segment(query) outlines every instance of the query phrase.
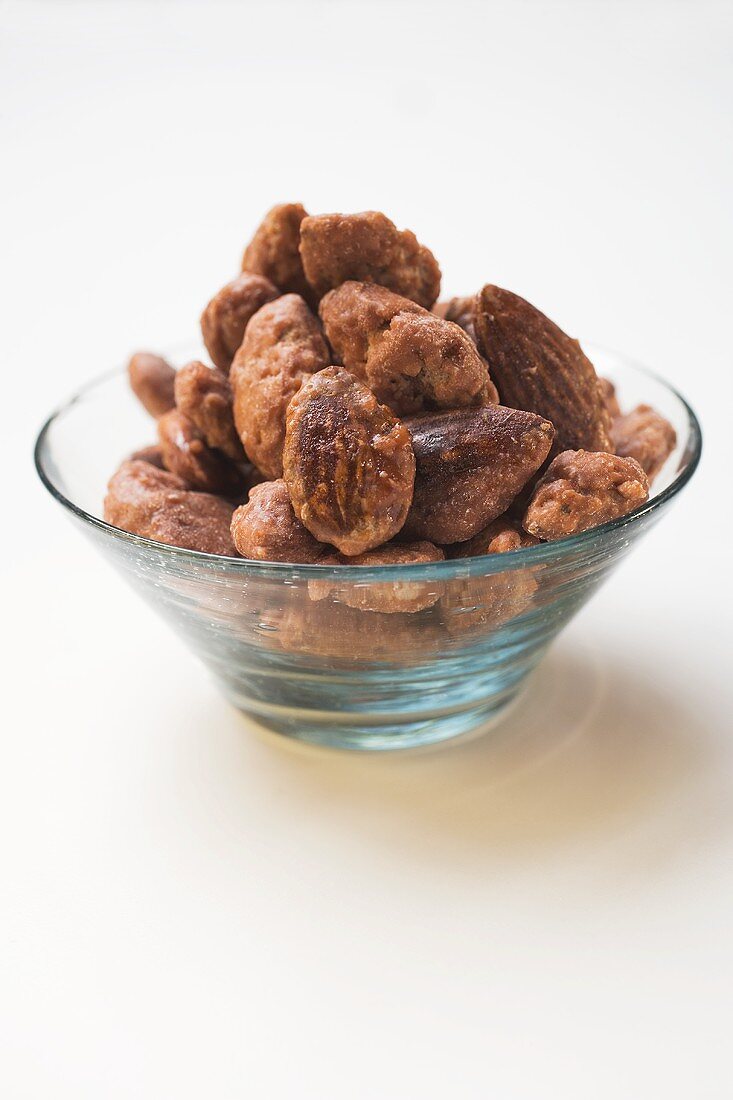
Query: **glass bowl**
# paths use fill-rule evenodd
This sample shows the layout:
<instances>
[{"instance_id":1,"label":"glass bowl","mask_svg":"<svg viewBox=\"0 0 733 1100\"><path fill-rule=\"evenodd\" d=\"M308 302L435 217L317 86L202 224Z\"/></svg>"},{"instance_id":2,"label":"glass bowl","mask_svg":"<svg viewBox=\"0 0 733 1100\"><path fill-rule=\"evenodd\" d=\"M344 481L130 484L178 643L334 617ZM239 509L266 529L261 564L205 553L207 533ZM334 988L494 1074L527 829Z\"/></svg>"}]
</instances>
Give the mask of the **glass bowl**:
<instances>
[{"instance_id":1,"label":"glass bowl","mask_svg":"<svg viewBox=\"0 0 733 1100\"><path fill-rule=\"evenodd\" d=\"M512 701L554 637L588 599L637 540L660 518L695 471L702 447L699 423L686 402L663 381L615 353L589 348L598 371L615 382L623 408L647 401L669 419L677 430L677 446L655 482L651 500L625 517L564 540L500 554L416 566L364 567L269 564L204 554L157 543L111 527L100 518L106 483L124 457L155 439L154 425L129 391L125 370L117 370L87 385L50 417L40 432L35 449L36 468L45 486L104 555L185 639L235 706L265 726L290 737L333 747L383 750L437 742L463 733L493 718ZM395 585L407 585L434 606L414 614L365 611L358 606ZM177 362L202 355L197 347L175 355Z\"/></svg>"}]
</instances>

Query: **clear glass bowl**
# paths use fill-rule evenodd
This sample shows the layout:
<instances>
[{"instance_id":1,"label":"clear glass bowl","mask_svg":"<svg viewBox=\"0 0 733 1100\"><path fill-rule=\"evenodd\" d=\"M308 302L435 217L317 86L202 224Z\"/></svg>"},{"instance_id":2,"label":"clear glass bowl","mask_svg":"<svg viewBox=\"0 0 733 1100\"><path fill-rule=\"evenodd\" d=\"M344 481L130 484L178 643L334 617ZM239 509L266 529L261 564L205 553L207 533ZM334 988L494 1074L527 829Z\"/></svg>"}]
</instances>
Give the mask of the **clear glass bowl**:
<instances>
[{"instance_id":1,"label":"clear glass bowl","mask_svg":"<svg viewBox=\"0 0 733 1100\"><path fill-rule=\"evenodd\" d=\"M510 703L552 640L634 544L659 519L694 472L701 452L699 421L684 400L660 379L616 354L590 348L599 372L615 381L623 408L646 401L665 415L677 429L678 445L657 479L651 500L628 516L564 540L502 554L409 567L339 567L257 563L188 551L141 538L111 527L100 518L106 482L126 454L154 440L154 426L129 391L124 370L117 370L86 386L49 418L38 436L34 458L43 483L97 547L184 638L209 669L231 703L262 724L285 735L333 747L367 749L399 748L440 741L463 733L491 719ZM405 584L439 597L432 608L413 614L382 614L349 607L370 592ZM338 590L324 599L322 581L338 580ZM177 361L200 355L199 349L186 348Z\"/></svg>"}]
</instances>

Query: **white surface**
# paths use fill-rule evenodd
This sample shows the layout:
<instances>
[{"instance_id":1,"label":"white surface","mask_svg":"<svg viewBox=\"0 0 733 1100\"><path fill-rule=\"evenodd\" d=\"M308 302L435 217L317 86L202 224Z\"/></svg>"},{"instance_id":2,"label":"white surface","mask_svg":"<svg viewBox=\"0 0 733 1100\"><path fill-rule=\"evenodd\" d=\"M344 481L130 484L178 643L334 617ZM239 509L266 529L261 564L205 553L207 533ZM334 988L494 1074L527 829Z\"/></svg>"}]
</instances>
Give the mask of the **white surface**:
<instances>
[{"instance_id":1,"label":"white surface","mask_svg":"<svg viewBox=\"0 0 733 1100\"><path fill-rule=\"evenodd\" d=\"M0 1093L7 1098L314 1097L729 1098L733 830L730 553L731 265L731 5L704 3L466 4L248 5L6 3L2 6L3 260L5 400L3 632L8 644L0 784ZM378 759L318 754L259 736L214 693L203 670L94 553L35 482L29 459L32 435L48 409L76 385L137 347L188 338L204 301L235 270L240 250L266 207L293 198L316 210L383 208L433 247L455 294L491 280L523 292L573 332L622 349L660 369L689 396L702 416L708 449L696 483L559 641L513 719L491 738L431 754Z\"/></svg>"}]
</instances>

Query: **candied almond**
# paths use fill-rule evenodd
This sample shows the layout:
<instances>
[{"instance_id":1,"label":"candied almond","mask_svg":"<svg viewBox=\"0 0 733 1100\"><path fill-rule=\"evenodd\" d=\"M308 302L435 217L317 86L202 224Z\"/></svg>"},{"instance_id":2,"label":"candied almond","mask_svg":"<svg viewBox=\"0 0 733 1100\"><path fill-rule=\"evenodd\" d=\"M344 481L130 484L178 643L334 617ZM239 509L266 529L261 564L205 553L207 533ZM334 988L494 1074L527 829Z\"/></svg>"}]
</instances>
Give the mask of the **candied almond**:
<instances>
[{"instance_id":1,"label":"candied almond","mask_svg":"<svg viewBox=\"0 0 733 1100\"><path fill-rule=\"evenodd\" d=\"M307 213L304 207L297 202L275 205L266 215L243 254L242 270L265 276L283 293L296 293L310 303L315 304L312 290L305 277L299 249L301 224Z\"/></svg>"},{"instance_id":2,"label":"candied almond","mask_svg":"<svg viewBox=\"0 0 733 1100\"><path fill-rule=\"evenodd\" d=\"M598 376L597 382L602 402L611 421L621 415L621 410L616 393L615 385L608 379L604 377Z\"/></svg>"},{"instance_id":3,"label":"candied almond","mask_svg":"<svg viewBox=\"0 0 733 1100\"><path fill-rule=\"evenodd\" d=\"M476 299L474 295L470 296L456 297L434 304L432 312L443 319L458 324L476 343L475 312Z\"/></svg>"},{"instance_id":4,"label":"candied almond","mask_svg":"<svg viewBox=\"0 0 733 1100\"><path fill-rule=\"evenodd\" d=\"M162 450L159 445L155 444L137 450L129 455L127 461L141 461L146 462L162 470L166 469L163 460Z\"/></svg>"},{"instance_id":5,"label":"candied almond","mask_svg":"<svg viewBox=\"0 0 733 1100\"><path fill-rule=\"evenodd\" d=\"M175 397L177 409L191 420L209 446L220 451L233 461L242 462L246 457L234 423L232 390L229 381L220 370L213 369L198 361L193 361L178 369L175 381Z\"/></svg>"},{"instance_id":6,"label":"candied almond","mask_svg":"<svg viewBox=\"0 0 733 1100\"><path fill-rule=\"evenodd\" d=\"M485 405L495 401L497 396L487 366L470 337L456 324L445 320L381 286L349 281L330 292L322 299L320 311L326 335L336 356L342 364L370 388L378 399L400 416L433 410Z\"/></svg>"},{"instance_id":7,"label":"candied almond","mask_svg":"<svg viewBox=\"0 0 733 1100\"><path fill-rule=\"evenodd\" d=\"M365 386L341 367L329 367L308 378L289 404L283 462L285 479L296 514L317 539L333 544L342 553L354 557L391 539L402 528L412 499L415 460L408 430Z\"/></svg>"},{"instance_id":8,"label":"candied almond","mask_svg":"<svg viewBox=\"0 0 733 1100\"><path fill-rule=\"evenodd\" d=\"M625 515L647 501L649 485L647 476L637 461L604 452L572 451L568 450L555 457L536 487L523 521L524 530L536 537L545 540L553 540L576 534Z\"/></svg>"},{"instance_id":9,"label":"candied almond","mask_svg":"<svg viewBox=\"0 0 733 1100\"><path fill-rule=\"evenodd\" d=\"M491 521L501 515L548 456L554 437L553 425L535 414L494 404L477 409L463 409L407 419L406 423L411 435L416 462L416 474L413 500L402 534L407 539L425 538L440 544L461 542L475 535Z\"/></svg>"},{"instance_id":10,"label":"candied almond","mask_svg":"<svg viewBox=\"0 0 733 1100\"><path fill-rule=\"evenodd\" d=\"M487 284L476 298L476 329L479 349L487 359L492 377L498 388L502 404L534 412L552 422L556 431L555 452L570 449L585 449L591 451L611 451L610 419L602 398L595 369L576 340L572 339L536 308L515 293Z\"/></svg>"},{"instance_id":11,"label":"candied almond","mask_svg":"<svg viewBox=\"0 0 733 1100\"><path fill-rule=\"evenodd\" d=\"M268 278L254 273L244 272L225 285L209 302L203 311L200 319L203 341L215 365L226 374L229 370L234 356L242 341L249 320L265 303L278 297L281 292Z\"/></svg>"},{"instance_id":12,"label":"candied almond","mask_svg":"<svg viewBox=\"0 0 733 1100\"><path fill-rule=\"evenodd\" d=\"M676 445L676 432L671 423L649 405L641 404L627 414L614 419L612 426L612 437L616 454L620 456L633 458L639 463L651 482L659 472Z\"/></svg>"},{"instance_id":13,"label":"candied almond","mask_svg":"<svg viewBox=\"0 0 733 1100\"><path fill-rule=\"evenodd\" d=\"M301 297L295 294L286 294L262 307L248 325L243 342L235 357L230 376L233 392L233 409L236 428L249 458L264 474L273 479L282 476L282 457L285 434L285 419L288 405L305 378L329 365L330 353L323 336L320 324Z\"/></svg>"},{"instance_id":14,"label":"candied almond","mask_svg":"<svg viewBox=\"0 0 733 1100\"><path fill-rule=\"evenodd\" d=\"M379 284L429 309L437 298L440 287L440 269L430 250L420 244L414 234L408 230L398 231L393 222L381 212L367 211L353 214L328 214L306 217L300 227L300 250L306 277L318 297L349 280Z\"/></svg>"},{"instance_id":15,"label":"candied almond","mask_svg":"<svg viewBox=\"0 0 733 1100\"><path fill-rule=\"evenodd\" d=\"M174 394L175 369L164 359L152 353L143 351L133 354L128 363L128 375L131 389L149 414L156 418L173 408L175 403Z\"/></svg>"},{"instance_id":16,"label":"candied almond","mask_svg":"<svg viewBox=\"0 0 733 1100\"><path fill-rule=\"evenodd\" d=\"M331 547L317 541L298 519L293 509L285 482L280 479L261 483L251 489L248 502L236 509L231 519L231 534L238 552L245 558L261 561L303 563L315 563L333 552Z\"/></svg>"},{"instance_id":17,"label":"candied almond","mask_svg":"<svg viewBox=\"0 0 733 1100\"><path fill-rule=\"evenodd\" d=\"M441 606L447 631L452 637L481 636L504 625L529 609L538 587L536 576L537 567L528 567L491 574L458 578L447 583ZM449 547L449 556L453 559L505 553L523 547L537 544L538 540L524 532L515 522L500 516L469 541Z\"/></svg>"},{"instance_id":18,"label":"candied almond","mask_svg":"<svg viewBox=\"0 0 733 1100\"><path fill-rule=\"evenodd\" d=\"M374 582L367 585L356 583L352 578L343 582L339 578L309 579L308 589L311 599L318 601L330 596L339 602L353 608L368 612L395 613L414 613L432 607L440 596L443 587L435 582L409 581ZM328 565L344 564L368 567L384 565L417 565L444 560L444 552L430 542L423 541L412 543L389 543L351 558L336 554L323 559L319 564Z\"/></svg>"},{"instance_id":19,"label":"candied almond","mask_svg":"<svg viewBox=\"0 0 733 1100\"><path fill-rule=\"evenodd\" d=\"M190 490L182 479L167 471L158 469L145 461L124 461L110 481L104 503L104 518L107 523L134 534L178 547L227 556L238 556L230 535L231 505L220 497Z\"/></svg>"},{"instance_id":20,"label":"candied almond","mask_svg":"<svg viewBox=\"0 0 733 1100\"><path fill-rule=\"evenodd\" d=\"M228 496L236 496L243 486L243 475L241 470L221 453L208 446L199 430L192 421L177 409L173 409L158 419L159 440L164 463L167 469L180 477L192 489L203 492L218 493Z\"/></svg>"},{"instance_id":21,"label":"candied almond","mask_svg":"<svg viewBox=\"0 0 733 1100\"><path fill-rule=\"evenodd\" d=\"M540 544L539 540L523 530L516 520L502 516L494 520L470 539L464 542L450 546L448 552L451 559L478 556L495 553L503 553Z\"/></svg>"}]
</instances>

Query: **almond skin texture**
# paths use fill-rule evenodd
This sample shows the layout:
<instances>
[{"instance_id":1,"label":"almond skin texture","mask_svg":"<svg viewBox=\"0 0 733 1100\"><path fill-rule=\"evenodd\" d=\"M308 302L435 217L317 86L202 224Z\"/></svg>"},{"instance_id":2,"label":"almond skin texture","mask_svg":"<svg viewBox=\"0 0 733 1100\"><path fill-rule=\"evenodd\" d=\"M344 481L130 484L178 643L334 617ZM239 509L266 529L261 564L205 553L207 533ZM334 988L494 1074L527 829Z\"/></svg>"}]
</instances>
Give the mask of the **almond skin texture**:
<instances>
[{"instance_id":1,"label":"almond skin texture","mask_svg":"<svg viewBox=\"0 0 733 1100\"><path fill-rule=\"evenodd\" d=\"M564 451L554 459L537 485L524 518L523 527L529 533L542 540L553 540L576 534L625 515L648 500L649 485L647 477L637 460L617 456L603 452L579 451Z\"/></svg>"},{"instance_id":2,"label":"almond skin texture","mask_svg":"<svg viewBox=\"0 0 733 1100\"><path fill-rule=\"evenodd\" d=\"M398 231L394 224L382 212L368 211L354 214L328 214L305 218L300 227L300 248L305 274L315 294L319 297L348 280L379 284L429 309L437 298L440 287L440 269L432 253L409 231Z\"/></svg>"},{"instance_id":3,"label":"almond skin texture","mask_svg":"<svg viewBox=\"0 0 733 1100\"><path fill-rule=\"evenodd\" d=\"M234 497L242 490L244 483L242 471L221 453L209 447L198 429L192 421L177 409L173 409L158 419L159 441L165 468L180 477L191 489L202 492L217 493Z\"/></svg>"},{"instance_id":4,"label":"almond skin texture","mask_svg":"<svg viewBox=\"0 0 733 1100\"><path fill-rule=\"evenodd\" d=\"M425 539L442 545L468 540L501 515L548 456L554 437L553 425L534 414L497 405L489 405L480 409L464 409L408 419L406 424L411 434L416 461L416 474L413 501L402 534L406 539Z\"/></svg>"},{"instance_id":5,"label":"almond skin texture","mask_svg":"<svg viewBox=\"0 0 733 1100\"><path fill-rule=\"evenodd\" d=\"M131 388L138 399L149 414L156 418L173 408L175 403L174 390L175 370L166 360L159 356L148 352L136 352L130 359L128 365L128 375Z\"/></svg>"},{"instance_id":6,"label":"almond skin texture","mask_svg":"<svg viewBox=\"0 0 733 1100\"><path fill-rule=\"evenodd\" d=\"M363 585L354 584L352 577L343 582L330 578L325 580L311 579L308 583L308 591L311 599L317 601L332 597L338 602L359 610L386 614L403 613L415 613L433 606L440 597L443 585L417 581L393 581ZM385 565L417 565L444 560L444 551L425 541L413 543L390 543L351 558L340 555L325 558L319 563L326 565L356 565L366 567Z\"/></svg>"},{"instance_id":7,"label":"almond skin texture","mask_svg":"<svg viewBox=\"0 0 733 1100\"><path fill-rule=\"evenodd\" d=\"M243 273L223 287L206 306L200 318L203 341L215 365L226 374L229 370L234 356L242 341L247 324L253 315L267 302L279 296L280 290L264 276L250 273Z\"/></svg>"},{"instance_id":8,"label":"almond skin texture","mask_svg":"<svg viewBox=\"0 0 733 1100\"><path fill-rule=\"evenodd\" d=\"M245 454L234 424L232 403L233 399L230 383L220 370L213 369L198 361L193 361L178 369L175 381L176 408L193 422L209 446L219 450L234 462L245 461Z\"/></svg>"},{"instance_id":9,"label":"almond skin texture","mask_svg":"<svg viewBox=\"0 0 733 1100\"><path fill-rule=\"evenodd\" d=\"M232 517L231 532L237 550L245 558L261 561L305 563L315 563L333 552L332 547L319 543L297 518L291 504L287 488L283 479L259 484L250 491L248 502L236 509Z\"/></svg>"},{"instance_id":10,"label":"almond skin texture","mask_svg":"<svg viewBox=\"0 0 733 1100\"><path fill-rule=\"evenodd\" d=\"M305 277L299 249L301 224L308 215L304 207L297 203L275 205L266 215L243 254L242 270L264 276L283 293L296 293L315 306L316 300Z\"/></svg>"},{"instance_id":11,"label":"almond skin texture","mask_svg":"<svg viewBox=\"0 0 733 1100\"><path fill-rule=\"evenodd\" d=\"M586 449L590 451L611 451L610 420L599 389L595 369L578 344L531 304L513 293L488 284L477 296L475 311L476 330L479 349L486 358L503 404L534 412L552 422L556 431L555 452L570 449Z\"/></svg>"},{"instance_id":12,"label":"almond skin texture","mask_svg":"<svg viewBox=\"0 0 733 1100\"><path fill-rule=\"evenodd\" d=\"M485 405L495 401L497 396L486 365L472 340L458 325L442 319L384 287L355 282L346 282L324 297L319 308L326 335L336 356L342 364L368 386L378 399L400 416L438 409Z\"/></svg>"},{"instance_id":13,"label":"almond skin texture","mask_svg":"<svg viewBox=\"0 0 733 1100\"><path fill-rule=\"evenodd\" d=\"M408 429L351 374L339 367L330 367L307 379L291 402L288 411L283 463L284 476L296 514L318 541L331 543L343 554L352 557L372 549L391 539L402 528L412 499L415 461Z\"/></svg>"},{"instance_id":14,"label":"almond skin texture","mask_svg":"<svg viewBox=\"0 0 733 1100\"><path fill-rule=\"evenodd\" d=\"M213 554L237 557L230 533L232 506L220 497L188 490L185 482L174 474L158 469L145 461L125 461L111 478L104 504L104 518L106 522L134 534L171 545Z\"/></svg>"},{"instance_id":15,"label":"almond skin texture","mask_svg":"<svg viewBox=\"0 0 733 1100\"><path fill-rule=\"evenodd\" d=\"M643 403L624 416L617 417L612 423L612 435L615 451L617 455L636 459L644 470L651 482L659 472L676 445L676 433L673 426L650 406Z\"/></svg>"},{"instance_id":16,"label":"almond skin texture","mask_svg":"<svg viewBox=\"0 0 733 1100\"><path fill-rule=\"evenodd\" d=\"M230 376L233 392L233 411L236 428L249 458L268 478L274 479L283 476L282 456L285 434L285 418L288 405L305 378L329 365L331 357L318 320L301 297L295 294L287 294L263 306L248 324L244 340L235 357Z\"/></svg>"}]
</instances>

